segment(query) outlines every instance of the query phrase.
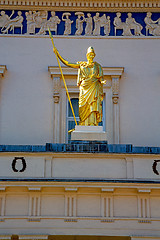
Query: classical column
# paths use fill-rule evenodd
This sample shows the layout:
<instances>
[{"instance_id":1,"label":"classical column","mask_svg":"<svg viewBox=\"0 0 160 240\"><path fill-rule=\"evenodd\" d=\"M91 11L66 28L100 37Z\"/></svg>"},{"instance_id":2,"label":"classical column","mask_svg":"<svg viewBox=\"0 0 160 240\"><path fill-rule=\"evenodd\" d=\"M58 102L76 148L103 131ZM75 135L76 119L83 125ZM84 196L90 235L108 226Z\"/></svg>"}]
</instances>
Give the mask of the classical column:
<instances>
[{"instance_id":1,"label":"classical column","mask_svg":"<svg viewBox=\"0 0 160 240\"><path fill-rule=\"evenodd\" d=\"M55 143L59 143L60 141L60 75L57 75L54 71L53 67L48 67L48 69L51 75L53 82L53 91L54 107L54 111L53 116L54 114L53 132L53 142Z\"/></svg>"},{"instance_id":2,"label":"classical column","mask_svg":"<svg viewBox=\"0 0 160 240\"><path fill-rule=\"evenodd\" d=\"M120 133L119 124L119 80L120 76L111 76L112 80L112 94L113 110L113 143L118 144L119 144L119 131Z\"/></svg>"}]
</instances>

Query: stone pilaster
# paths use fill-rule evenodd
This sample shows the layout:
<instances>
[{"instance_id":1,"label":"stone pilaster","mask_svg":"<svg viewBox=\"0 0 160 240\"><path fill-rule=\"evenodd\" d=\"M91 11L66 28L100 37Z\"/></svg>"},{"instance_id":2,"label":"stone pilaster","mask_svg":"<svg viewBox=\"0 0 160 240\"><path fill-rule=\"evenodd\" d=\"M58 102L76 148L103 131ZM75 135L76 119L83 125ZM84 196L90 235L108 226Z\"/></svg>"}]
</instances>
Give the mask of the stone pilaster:
<instances>
[{"instance_id":1,"label":"stone pilaster","mask_svg":"<svg viewBox=\"0 0 160 240\"><path fill-rule=\"evenodd\" d=\"M111 76L112 80L112 94L113 110L113 141L115 144L119 144L119 136L120 132L119 125L119 82L120 76Z\"/></svg>"},{"instance_id":2,"label":"stone pilaster","mask_svg":"<svg viewBox=\"0 0 160 240\"><path fill-rule=\"evenodd\" d=\"M48 69L51 75L51 77L53 81L53 91L54 107L54 111L53 116L54 114L53 131L53 142L55 143L59 143L60 141L60 130L59 132L60 128L60 93L61 89L60 82L60 75L55 74L54 69L53 71L53 67L49 67Z\"/></svg>"}]
</instances>

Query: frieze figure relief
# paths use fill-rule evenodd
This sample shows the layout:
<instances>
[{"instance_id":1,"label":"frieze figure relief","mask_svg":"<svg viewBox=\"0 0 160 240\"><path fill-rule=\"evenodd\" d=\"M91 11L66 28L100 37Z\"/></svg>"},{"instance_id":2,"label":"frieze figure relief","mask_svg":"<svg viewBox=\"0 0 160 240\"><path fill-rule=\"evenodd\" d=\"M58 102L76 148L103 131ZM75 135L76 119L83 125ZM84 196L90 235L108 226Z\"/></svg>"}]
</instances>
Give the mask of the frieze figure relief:
<instances>
[{"instance_id":1,"label":"frieze figure relief","mask_svg":"<svg viewBox=\"0 0 160 240\"><path fill-rule=\"evenodd\" d=\"M159 30L160 24L160 18L154 21L151 19L152 14L151 12L147 12L147 14L144 20L144 21L146 24L146 35L148 35L148 30L149 32L149 34L154 35L158 35L159 37L160 33L160 28Z\"/></svg>"},{"instance_id":2,"label":"frieze figure relief","mask_svg":"<svg viewBox=\"0 0 160 240\"><path fill-rule=\"evenodd\" d=\"M153 16L152 18L152 12L147 12L145 18L138 13L137 12L138 19L141 19L141 24L132 17L132 13L127 13L127 17L125 21L120 17L126 14L118 12L112 23L111 18L115 13L111 12L108 17L106 13L101 14L98 12L92 17L91 13L84 14L84 12L75 12L75 16L70 19L71 13L69 12L62 12L62 19L56 15L55 11L50 12L51 16L47 17L49 12L45 10L37 11L31 11L33 10L25 11L14 11L14 9L10 15L7 11L2 10L0 13L0 34L14 34L16 28L20 28L20 31L16 31L17 33L22 34L22 31L26 34L46 35L48 31L48 28L50 28L51 32L55 32L55 35L59 35L58 28L59 23L61 28L63 26L60 21L64 21L64 31L63 35L75 35L79 36L83 34L83 32L85 36L99 36L103 35L107 36L112 35L111 30L111 23L114 27L115 32L113 35L117 36L117 30L122 30L121 33L122 36L143 36L142 31L144 26L146 30L145 36L146 35L160 36L160 13L156 20Z\"/></svg>"},{"instance_id":3,"label":"frieze figure relief","mask_svg":"<svg viewBox=\"0 0 160 240\"><path fill-rule=\"evenodd\" d=\"M108 36L110 33L110 16L105 17L107 16L104 14L103 15L101 18L101 27L104 27L104 34Z\"/></svg>"},{"instance_id":4,"label":"frieze figure relief","mask_svg":"<svg viewBox=\"0 0 160 240\"><path fill-rule=\"evenodd\" d=\"M7 25L10 20L10 19L13 15L14 14L14 10L13 10L11 15L9 16L4 12L6 11L1 11L0 22L0 28L2 28L2 29Z\"/></svg>"},{"instance_id":5,"label":"frieze figure relief","mask_svg":"<svg viewBox=\"0 0 160 240\"><path fill-rule=\"evenodd\" d=\"M34 34L36 33L36 29L40 29L39 30L37 34L41 34L45 35L46 34L47 26L47 22L48 12L46 11L37 11L39 12L35 11L30 11L25 13L27 22L27 33L25 34Z\"/></svg>"},{"instance_id":6,"label":"frieze figure relief","mask_svg":"<svg viewBox=\"0 0 160 240\"><path fill-rule=\"evenodd\" d=\"M57 36L57 25L60 24L61 21L57 15L56 17L55 11L52 11L51 13L51 17L49 19L47 23L47 27L51 28L50 29L50 31L54 31Z\"/></svg>"},{"instance_id":7,"label":"frieze figure relief","mask_svg":"<svg viewBox=\"0 0 160 240\"><path fill-rule=\"evenodd\" d=\"M32 12L33 11L30 11L25 13L27 22L27 33L25 34L35 34L35 25L34 16Z\"/></svg>"},{"instance_id":8,"label":"frieze figure relief","mask_svg":"<svg viewBox=\"0 0 160 240\"><path fill-rule=\"evenodd\" d=\"M67 12L65 13L63 13L62 18L63 21L65 21L65 28L64 35L70 35L71 33L71 23L72 25L73 21L69 19L69 16L71 16L71 13Z\"/></svg>"},{"instance_id":9,"label":"frieze figure relief","mask_svg":"<svg viewBox=\"0 0 160 240\"><path fill-rule=\"evenodd\" d=\"M133 17L132 18L132 13L128 13L127 16L128 14L128 18L126 19L126 23L129 27L130 31L132 28L134 31L134 35L138 36L141 35L142 37L143 34L141 32L143 28L141 24L137 23Z\"/></svg>"},{"instance_id":10,"label":"frieze figure relief","mask_svg":"<svg viewBox=\"0 0 160 240\"><path fill-rule=\"evenodd\" d=\"M42 12L38 12L38 13L35 17L36 28L40 28L39 32L36 34L40 35L44 35L46 34L47 26L47 22L48 12L46 11L40 11Z\"/></svg>"},{"instance_id":11,"label":"frieze figure relief","mask_svg":"<svg viewBox=\"0 0 160 240\"><path fill-rule=\"evenodd\" d=\"M160 19L159 17L157 26L153 31L153 35L156 36L160 36Z\"/></svg>"},{"instance_id":12,"label":"frieze figure relief","mask_svg":"<svg viewBox=\"0 0 160 240\"><path fill-rule=\"evenodd\" d=\"M8 21L6 21L6 22L2 28L1 31L3 33L8 33L9 28L11 31L12 29L14 34L14 28L20 27L21 28L21 32L22 34L23 24L22 24L24 17L23 19L22 12L20 11L17 12L18 16L12 19L9 19L12 17L9 17Z\"/></svg>"},{"instance_id":13,"label":"frieze figure relief","mask_svg":"<svg viewBox=\"0 0 160 240\"><path fill-rule=\"evenodd\" d=\"M87 13L87 18L85 18L86 25L85 30L85 35L92 35L93 27L93 21L90 13Z\"/></svg>"},{"instance_id":14,"label":"frieze figure relief","mask_svg":"<svg viewBox=\"0 0 160 240\"><path fill-rule=\"evenodd\" d=\"M132 33L131 33L129 25L124 22L122 22L121 18L121 14L119 11L117 14L116 12L116 17L114 19L115 33L115 37L116 35L116 30L118 29L123 30L123 31L122 35L125 36L132 36Z\"/></svg>"},{"instance_id":15,"label":"frieze figure relief","mask_svg":"<svg viewBox=\"0 0 160 240\"><path fill-rule=\"evenodd\" d=\"M99 13L97 12L95 16L93 18L94 22L94 26L93 35L97 36L100 35L101 22L101 18L99 17Z\"/></svg>"},{"instance_id":16,"label":"frieze figure relief","mask_svg":"<svg viewBox=\"0 0 160 240\"><path fill-rule=\"evenodd\" d=\"M83 22L85 21L84 14L83 12L77 12L74 14L78 16L78 18L76 20L76 29L77 29L75 33L77 35L81 35L83 31Z\"/></svg>"}]
</instances>

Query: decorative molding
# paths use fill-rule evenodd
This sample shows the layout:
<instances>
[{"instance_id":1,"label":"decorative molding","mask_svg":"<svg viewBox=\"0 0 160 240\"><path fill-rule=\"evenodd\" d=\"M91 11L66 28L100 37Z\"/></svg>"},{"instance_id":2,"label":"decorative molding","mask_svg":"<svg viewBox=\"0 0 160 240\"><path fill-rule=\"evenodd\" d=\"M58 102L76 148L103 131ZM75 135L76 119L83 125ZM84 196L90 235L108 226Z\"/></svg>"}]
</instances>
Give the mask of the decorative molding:
<instances>
[{"instance_id":1,"label":"decorative molding","mask_svg":"<svg viewBox=\"0 0 160 240\"><path fill-rule=\"evenodd\" d=\"M78 188L74 187L69 187L65 188L66 193L67 191L72 192L77 192L78 190Z\"/></svg>"},{"instance_id":2,"label":"decorative molding","mask_svg":"<svg viewBox=\"0 0 160 240\"><path fill-rule=\"evenodd\" d=\"M41 199L40 195L30 195L29 200L29 206L28 211L29 219L31 219L35 217L39 217L40 215L41 203ZM35 218L36 219L38 218Z\"/></svg>"},{"instance_id":3,"label":"decorative molding","mask_svg":"<svg viewBox=\"0 0 160 240\"><path fill-rule=\"evenodd\" d=\"M59 67L51 66L50 67L49 65L48 70L51 76L51 78L57 77L61 77L61 73ZM63 74L66 75L77 75L77 69L66 67L61 67L62 69Z\"/></svg>"},{"instance_id":4,"label":"decorative molding","mask_svg":"<svg viewBox=\"0 0 160 240\"><path fill-rule=\"evenodd\" d=\"M101 188L101 192L108 192L106 193L110 192L114 192L114 188Z\"/></svg>"},{"instance_id":5,"label":"decorative molding","mask_svg":"<svg viewBox=\"0 0 160 240\"><path fill-rule=\"evenodd\" d=\"M151 223L153 221L147 220L138 220L138 223Z\"/></svg>"},{"instance_id":6,"label":"decorative molding","mask_svg":"<svg viewBox=\"0 0 160 240\"><path fill-rule=\"evenodd\" d=\"M40 192L41 191L41 187L28 187L28 191L33 192Z\"/></svg>"},{"instance_id":7,"label":"decorative molding","mask_svg":"<svg viewBox=\"0 0 160 240\"><path fill-rule=\"evenodd\" d=\"M139 196L138 199L138 217L141 218L150 218L150 201L149 197Z\"/></svg>"},{"instance_id":8,"label":"decorative molding","mask_svg":"<svg viewBox=\"0 0 160 240\"><path fill-rule=\"evenodd\" d=\"M66 194L65 197L65 217L76 217L77 213L77 196L75 195Z\"/></svg>"},{"instance_id":9,"label":"decorative molding","mask_svg":"<svg viewBox=\"0 0 160 240\"><path fill-rule=\"evenodd\" d=\"M149 189L138 189L136 190L140 193L151 193L151 190Z\"/></svg>"},{"instance_id":10,"label":"decorative molding","mask_svg":"<svg viewBox=\"0 0 160 240\"><path fill-rule=\"evenodd\" d=\"M6 65L0 65L0 77L4 77L5 72L7 69Z\"/></svg>"},{"instance_id":11,"label":"decorative molding","mask_svg":"<svg viewBox=\"0 0 160 240\"><path fill-rule=\"evenodd\" d=\"M79 220L75 218L66 218L65 217L64 222L77 222Z\"/></svg>"},{"instance_id":12,"label":"decorative molding","mask_svg":"<svg viewBox=\"0 0 160 240\"><path fill-rule=\"evenodd\" d=\"M124 67L101 67L103 68L103 72L104 76L112 76L112 78L117 77L123 76L122 75L124 71ZM49 65L48 70L52 78L55 77L61 76L61 73L59 67L54 66L50 66ZM62 71L64 75L72 75L76 76L77 74L77 69L66 67L62 67Z\"/></svg>"},{"instance_id":13,"label":"decorative molding","mask_svg":"<svg viewBox=\"0 0 160 240\"><path fill-rule=\"evenodd\" d=\"M28 221L31 222L40 222L42 220L40 218L34 217L32 218L28 218ZM33 240L34 240L34 239L33 238Z\"/></svg>"},{"instance_id":14,"label":"decorative molding","mask_svg":"<svg viewBox=\"0 0 160 240\"><path fill-rule=\"evenodd\" d=\"M37 240L44 240L48 239L48 235L19 235L19 240L32 240L30 239Z\"/></svg>"},{"instance_id":15,"label":"decorative molding","mask_svg":"<svg viewBox=\"0 0 160 240\"><path fill-rule=\"evenodd\" d=\"M5 240L11 240L12 235L0 235L0 239Z\"/></svg>"},{"instance_id":16,"label":"decorative molding","mask_svg":"<svg viewBox=\"0 0 160 240\"><path fill-rule=\"evenodd\" d=\"M113 219L101 219L103 220L99 220L103 223L112 223L116 221Z\"/></svg>"},{"instance_id":17,"label":"decorative molding","mask_svg":"<svg viewBox=\"0 0 160 240\"><path fill-rule=\"evenodd\" d=\"M101 196L101 217L113 218L113 211L114 213L113 208L113 201L114 203L113 199L113 196L109 196L107 197Z\"/></svg>"},{"instance_id":18,"label":"decorative molding","mask_svg":"<svg viewBox=\"0 0 160 240\"><path fill-rule=\"evenodd\" d=\"M0 192L5 192L6 191L6 187L0 187Z\"/></svg>"}]
</instances>

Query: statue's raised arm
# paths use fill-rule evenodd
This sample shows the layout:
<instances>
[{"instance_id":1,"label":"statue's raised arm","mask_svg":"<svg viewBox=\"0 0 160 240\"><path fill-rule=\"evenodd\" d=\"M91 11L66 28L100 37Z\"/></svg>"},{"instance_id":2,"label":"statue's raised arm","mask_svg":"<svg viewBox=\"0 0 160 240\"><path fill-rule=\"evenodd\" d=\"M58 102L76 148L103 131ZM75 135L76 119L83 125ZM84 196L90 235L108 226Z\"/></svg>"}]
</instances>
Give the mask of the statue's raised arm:
<instances>
[{"instance_id":1,"label":"statue's raised arm","mask_svg":"<svg viewBox=\"0 0 160 240\"><path fill-rule=\"evenodd\" d=\"M56 48L53 48L53 50L58 57L62 63L69 67L75 68L79 68L80 66L80 64L76 63L70 63L62 57Z\"/></svg>"}]
</instances>

